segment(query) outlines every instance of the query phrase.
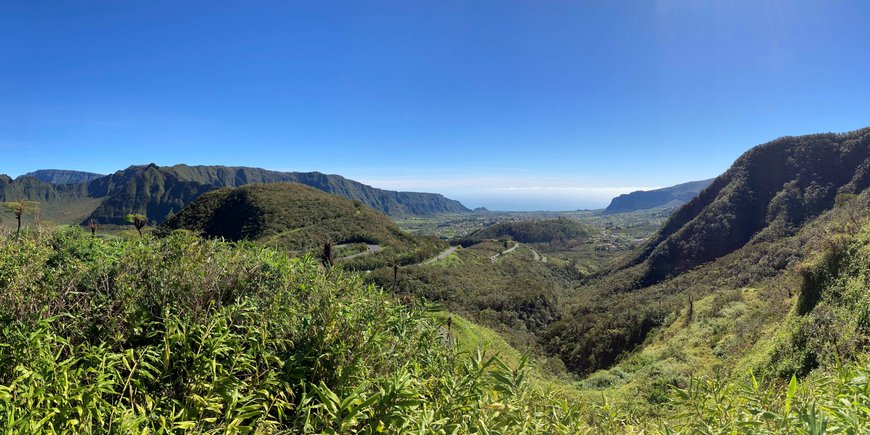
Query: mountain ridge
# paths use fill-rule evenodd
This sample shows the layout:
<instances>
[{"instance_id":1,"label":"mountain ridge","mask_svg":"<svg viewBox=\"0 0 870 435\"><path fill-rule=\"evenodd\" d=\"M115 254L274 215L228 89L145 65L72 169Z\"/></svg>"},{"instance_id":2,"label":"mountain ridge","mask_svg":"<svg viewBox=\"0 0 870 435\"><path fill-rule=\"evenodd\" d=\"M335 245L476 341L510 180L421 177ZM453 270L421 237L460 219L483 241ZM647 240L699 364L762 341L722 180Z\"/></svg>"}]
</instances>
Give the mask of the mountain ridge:
<instances>
[{"instance_id":1,"label":"mountain ridge","mask_svg":"<svg viewBox=\"0 0 870 435\"><path fill-rule=\"evenodd\" d=\"M645 265L646 269L641 276L639 285L649 285L730 253L748 243L754 238L792 233L809 219L833 207L837 194L859 193L870 186L870 127L850 132L783 137L754 147L739 157L729 169L713 181L708 188L675 212L654 237L625 266Z\"/></svg>"},{"instance_id":2,"label":"mountain ridge","mask_svg":"<svg viewBox=\"0 0 870 435\"><path fill-rule=\"evenodd\" d=\"M649 209L666 205L673 202L677 202L677 205L681 205L691 200L704 189L712 183L714 178L704 180L687 182L672 186L663 188L645 191L636 191L626 194L620 195L612 199L610 204L604 209L604 214L611 214Z\"/></svg>"},{"instance_id":3,"label":"mountain ridge","mask_svg":"<svg viewBox=\"0 0 870 435\"><path fill-rule=\"evenodd\" d=\"M18 180L27 177L31 177L43 182L51 184L71 184L86 183L105 176L105 174L100 174L89 172L59 169L42 169L24 174L15 178Z\"/></svg>"},{"instance_id":4,"label":"mountain ridge","mask_svg":"<svg viewBox=\"0 0 870 435\"><path fill-rule=\"evenodd\" d=\"M72 184L52 184L31 176L12 178L4 175L0 181L0 201L29 200L48 202L59 200L102 199L96 209L76 223L83 223L92 219L104 224L124 224L126 214L145 214L152 223L161 223L206 192L225 187L236 187L250 183L295 182L358 201L393 217L430 216L445 213L466 213L471 211L459 202L434 193L400 192L379 189L338 175L315 172L282 172L250 167L232 166L193 166L181 164L163 167L153 164L135 165L89 181ZM34 173L48 174L51 170L34 171Z\"/></svg>"}]
</instances>

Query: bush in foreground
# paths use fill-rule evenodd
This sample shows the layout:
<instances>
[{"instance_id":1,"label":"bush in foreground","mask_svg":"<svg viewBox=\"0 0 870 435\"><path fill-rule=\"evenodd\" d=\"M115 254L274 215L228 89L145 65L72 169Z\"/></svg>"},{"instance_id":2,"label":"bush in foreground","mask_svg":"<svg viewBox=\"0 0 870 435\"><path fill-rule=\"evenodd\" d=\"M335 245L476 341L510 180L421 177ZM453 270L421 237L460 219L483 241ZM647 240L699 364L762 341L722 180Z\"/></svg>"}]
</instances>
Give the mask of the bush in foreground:
<instances>
[{"instance_id":1,"label":"bush in foreground","mask_svg":"<svg viewBox=\"0 0 870 435\"><path fill-rule=\"evenodd\" d=\"M0 241L0 427L10 432L254 432L361 433L577 432L580 420L574 408L543 398L526 380L524 367L509 368L495 358L459 356L445 343L444 331L419 304L408 307L350 273L326 272L309 258L292 258L275 251L251 245L206 241L179 232L163 239L108 241L86 237L78 229L44 237L28 236Z\"/></svg>"}]
</instances>

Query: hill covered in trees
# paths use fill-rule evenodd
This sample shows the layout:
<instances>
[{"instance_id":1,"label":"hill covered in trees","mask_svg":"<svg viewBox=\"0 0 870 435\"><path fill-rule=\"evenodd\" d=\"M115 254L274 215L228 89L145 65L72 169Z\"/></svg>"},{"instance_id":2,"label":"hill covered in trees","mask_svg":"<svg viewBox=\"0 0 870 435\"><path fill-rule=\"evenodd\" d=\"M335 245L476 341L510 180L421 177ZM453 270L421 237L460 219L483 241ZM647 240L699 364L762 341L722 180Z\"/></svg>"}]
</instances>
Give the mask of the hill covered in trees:
<instances>
[{"instance_id":1,"label":"hill covered in trees","mask_svg":"<svg viewBox=\"0 0 870 435\"><path fill-rule=\"evenodd\" d=\"M825 433L862 433L870 416L867 392L870 304L868 297L870 242L869 128L850 133L783 138L750 150L704 192L676 212L638 251L590 275L581 274L569 261L555 257L546 263L535 245L486 240L467 248L453 247L426 262L444 243L405 235L384 216L362 204L296 184L253 184L204 192L154 235L89 236L79 228L56 230L40 227L15 235L0 227L0 409L11 432L261 431L268 432L633 433ZM412 252L406 257L365 255L327 267L283 248L311 246L309 240L332 237L339 241L401 245ZM14 181L5 176L0 186L9 197L88 195L88 184L50 185L28 176ZM504 226L486 236L536 239L537 233L560 234L565 222L546 222L542 227ZM512 344L533 355L526 361ZM211 236L204 240L177 227ZM378 258L363 268L357 261Z\"/></svg>"},{"instance_id":2,"label":"hill covered in trees","mask_svg":"<svg viewBox=\"0 0 870 435\"><path fill-rule=\"evenodd\" d=\"M708 298L720 307L749 287L760 292L744 325L755 325L750 328L735 327L735 342L722 344L713 360L745 356L747 347L768 337L759 332L780 324L800 295L806 298L808 286L799 282L793 271L835 239L830 234L847 234L866 220L870 212L867 169L870 165L870 128L843 134L826 134L784 138L753 148L697 197L674 213L658 232L636 252L577 286L576 294L583 296L559 302L570 307L560 320L551 325L543 340L552 352L559 354L569 369L579 373L588 373L611 366L646 343L653 331L667 325L694 300ZM762 352L757 358L766 363L747 366L760 370L776 366L777 362L769 353ZM778 375L800 372L792 369L780 371Z\"/></svg>"},{"instance_id":3,"label":"hill covered in trees","mask_svg":"<svg viewBox=\"0 0 870 435\"><path fill-rule=\"evenodd\" d=\"M320 255L325 243L330 242L334 259L341 262L343 267L354 270L367 270L399 264L413 264L431 258L447 247L447 243L431 237L419 237L404 232L387 216L361 203L297 183L270 183L266 184L251 184L236 188L225 188L205 193L182 211L172 217L157 230L157 234L164 235L176 229L187 229L208 238L218 238L234 241L246 240L287 251Z\"/></svg>"},{"instance_id":4,"label":"hill covered in trees","mask_svg":"<svg viewBox=\"0 0 870 435\"><path fill-rule=\"evenodd\" d=\"M406 249L413 244L414 238L400 230L388 217L362 204L297 183L272 183L268 184L251 184L236 188L225 188L205 193L182 211L165 222L162 227L164 232L176 229L188 229L209 238L223 238L230 241L249 240L266 241L293 250L302 250L316 247L328 240L335 244L367 243Z\"/></svg>"},{"instance_id":5,"label":"hill covered in trees","mask_svg":"<svg viewBox=\"0 0 870 435\"><path fill-rule=\"evenodd\" d=\"M279 172L247 167L203 166L175 165L167 168L151 165L133 166L106 176L73 184L59 184L55 182L74 180L74 174L64 174L59 171L38 171L34 173L44 179L28 176L13 180L6 176L0 177L0 201L26 200L63 203L64 207L83 210L76 221L69 221L66 215L47 215L63 223L83 223L94 220L102 224L124 224L127 214L141 214L147 216L151 224L159 224L206 192L225 187L236 187L253 183L293 182L308 185L323 191L361 202L393 217L437 215L443 213L464 213L470 211L460 203L446 198L439 194L391 191L374 188L337 175L328 175L316 172ZM52 210L52 204L48 204L47 210Z\"/></svg>"},{"instance_id":6,"label":"hill covered in trees","mask_svg":"<svg viewBox=\"0 0 870 435\"><path fill-rule=\"evenodd\" d=\"M697 197L675 212L662 228L625 266L642 266L639 285L650 285L732 252L748 243L791 235L810 219L833 207L838 194L857 194L870 186L870 127L845 134L822 134L783 138L755 147L740 157L728 171L719 177Z\"/></svg>"},{"instance_id":7,"label":"hill covered in trees","mask_svg":"<svg viewBox=\"0 0 870 435\"><path fill-rule=\"evenodd\" d=\"M528 220L500 223L476 230L458 240L458 243L464 246L469 246L485 240L496 239L507 237L513 240L524 243L544 243L561 242L589 237L592 230L575 219L565 218L556 218L553 219Z\"/></svg>"},{"instance_id":8,"label":"hill covered in trees","mask_svg":"<svg viewBox=\"0 0 870 435\"><path fill-rule=\"evenodd\" d=\"M692 199L713 182L713 178L707 180L695 181L664 188L646 191L637 191L615 197L604 211L605 214L621 213L653 208L669 205L673 207L678 207Z\"/></svg>"}]
</instances>

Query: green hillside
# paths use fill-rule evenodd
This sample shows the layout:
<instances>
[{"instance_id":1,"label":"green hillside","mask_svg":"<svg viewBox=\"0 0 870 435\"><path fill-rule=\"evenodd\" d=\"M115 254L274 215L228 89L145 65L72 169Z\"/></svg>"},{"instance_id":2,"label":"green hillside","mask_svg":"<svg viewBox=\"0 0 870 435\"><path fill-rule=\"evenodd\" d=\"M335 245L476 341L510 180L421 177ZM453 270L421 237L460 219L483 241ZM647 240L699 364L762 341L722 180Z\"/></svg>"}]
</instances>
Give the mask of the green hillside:
<instances>
[{"instance_id":1,"label":"green hillside","mask_svg":"<svg viewBox=\"0 0 870 435\"><path fill-rule=\"evenodd\" d=\"M753 240L760 241L792 234L808 220L833 207L836 195L860 193L870 185L870 128L842 134L824 134L782 138L756 147L741 156L727 172L718 178L698 196L676 212L640 252L627 262L626 266L642 265L643 269L638 280L639 285L650 285L732 252Z\"/></svg>"},{"instance_id":2,"label":"green hillside","mask_svg":"<svg viewBox=\"0 0 870 435\"><path fill-rule=\"evenodd\" d=\"M0 422L9 433L236 433L468 433L484 431L499 433L576 433L585 427L577 405L560 403L533 384L522 364L509 366L492 357L461 353L441 322L431 316L426 305L398 303L390 294L363 284L357 275L324 272L315 262L253 245L200 240L180 232L166 238L106 241L90 238L77 229L43 236L28 234L19 239L0 239L0 320Z\"/></svg>"},{"instance_id":3,"label":"green hillside","mask_svg":"<svg viewBox=\"0 0 870 435\"><path fill-rule=\"evenodd\" d=\"M828 218L824 226L846 231L821 240L839 241L802 262L799 278L807 295L773 300L763 290L749 289L727 296L699 296L691 316L679 314L643 349L611 369L576 383L547 374L490 331L407 298L403 304L376 287L363 285L360 275L326 272L308 258L294 258L262 246L205 240L178 231L167 237L105 240L87 236L79 229L0 238L0 320L0 410L5 428L14 433L67 433L214 432L237 431L327 433L629 433L781 433L862 432L870 404L866 391L870 368L863 362L866 318L870 225L851 227L846 212ZM790 381L738 372L747 367L763 367L775 359L790 364L769 367L772 374L783 367L812 369L808 376ZM727 371L716 374L708 343L724 342ZM785 317L757 317L771 302L786 307ZM708 376L679 378L680 364L689 372ZM762 340L743 346L742 338L753 333ZM638 400L655 404L654 408L637 407Z\"/></svg>"},{"instance_id":4,"label":"green hillside","mask_svg":"<svg viewBox=\"0 0 870 435\"><path fill-rule=\"evenodd\" d=\"M0 425L10 433L270 432L275 433L864 433L870 417L870 179L870 128L856 132L783 138L750 150L708 188L672 215L648 240L649 224L620 234L626 216L597 214L590 227L573 219L512 220L473 231L464 247L404 233L385 215L358 202L295 183L247 184L202 192L153 234L87 235L80 229L26 225L20 236L0 226ZM92 188L156 193L150 207L161 207L204 184L182 180L203 174L166 173L149 166L130 183L50 185L34 178L0 179L0 190L13 199L35 195L51 202L93 193ZM325 268L309 256L328 238L342 254L335 266ZM601 255L623 239L635 240L616 254ZM578 265L576 255L586 255L594 267Z\"/></svg>"},{"instance_id":5,"label":"green hillside","mask_svg":"<svg viewBox=\"0 0 870 435\"><path fill-rule=\"evenodd\" d=\"M58 185L49 184L32 177L23 177L14 180L7 176L0 174L0 202L16 201L23 200L30 201L47 202L79 199L88 197L87 185L83 183L78 184Z\"/></svg>"},{"instance_id":6,"label":"green hillside","mask_svg":"<svg viewBox=\"0 0 870 435\"><path fill-rule=\"evenodd\" d=\"M255 240L293 250L303 250L315 248L327 240L337 244L365 243L404 249L410 249L415 242L413 237L403 232L386 216L362 204L303 185L292 183L273 183L269 184L252 184L237 188L226 188L206 193L164 224L164 232L176 229L188 229L209 238L222 238L233 241L244 240Z\"/></svg>"},{"instance_id":7,"label":"green hillside","mask_svg":"<svg viewBox=\"0 0 870 435\"><path fill-rule=\"evenodd\" d=\"M818 250L818 246L807 245L809 234L830 232L826 222L832 219L841 220L849 213L866 218L868 207L864 179L864 155L870 155L870 129L839 135L818 135L778 140L751 150L697 198L676 212L653 238L627 261L618 262L618 267L606 269L577 286L576 297L559 302L567 308L562 319L552 325L544 340L551 353L558 354L570 370L583 374L612 366L644 343L656 329L663 326L687 305L690 298L699 299L712 294L733 294L746 287L764 287L764 301L781 301L801 291L790 272L803 260ZM784 317L786 304L766 304L767 320ZM761 158L769 153L792 155L802 158L783 158L775 163ZM770 170L776 164L783 164L788 170ZM850 192L865 192L850 202ZM820 191L820 180L831 180ZM842 171L823 170L826 164ZM785 201L791 195L797 195L794 201ZM772 186L767 192L761 186Z\"/></svg>"},{"instance_id":8,"label":"green hillside","mask_svg":"<svg viewBox=\"0 0 870 435\"><path fill-rule=\"evenodd\" d=\"M567 218L532 220L500 223L476 230L458 240L458 243L464 246L469 246L485 240L496 239L507 237L513 240L524 243L542 243L561 242L569 240L586 238L590 236L592 230L576 220Z\"/></svg>"},{"instance_id":9,"label":"green hillside","mask_svg":"<svg viewBox=\"0 0 870 435\"><path fill-rule=\"evenodd\" d=\"M401 268L398 279L398 292L418 295L439 303L452 312L458 313L477 323L494 329L503 335L510 343L519 348L541 354L540 337L549 325L561 318L562 312L559 302L564 300L572 292L576 275L569 266L552 262L536 261L530 247L521 246L493 261L492 256L507 249L502 242L484 242L468 248L458 248L450 255L438 260ZM392 269L375 270L366 279L385 288L392 286Z\"/></svg>"}]
</instances>

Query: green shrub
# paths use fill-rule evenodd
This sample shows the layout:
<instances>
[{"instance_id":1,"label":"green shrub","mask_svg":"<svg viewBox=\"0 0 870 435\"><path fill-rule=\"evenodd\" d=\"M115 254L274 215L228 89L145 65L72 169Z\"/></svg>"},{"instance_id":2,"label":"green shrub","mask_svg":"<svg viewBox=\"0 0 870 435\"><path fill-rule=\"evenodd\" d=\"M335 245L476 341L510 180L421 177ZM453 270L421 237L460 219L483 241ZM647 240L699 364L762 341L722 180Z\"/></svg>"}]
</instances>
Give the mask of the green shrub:
<instances>
[{"instance_id":1,"label":"green shrub","mask_svg":"<svg viewBox=\"0 0 870 435\"><path fill-rule=\"evenodd\" d=\"M285 254L248 243L229 244L177 233L158 240L148 236L130 241L106 241L85 236L81 231L64 231L45 238L28 237L0 242L0 429L17 433L79 433L202 432L406 433L415 432L576 433L583 423L577 408L538 391L527 378L525 366L508 367L494 357L459 355L445 340L442 329L421 304L402 305L378 288L363 283L358 275L324 271L310 258L290 258Z\"/></svg>"}]
</instances>

